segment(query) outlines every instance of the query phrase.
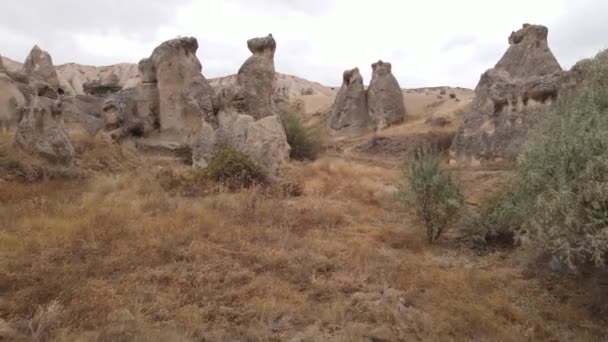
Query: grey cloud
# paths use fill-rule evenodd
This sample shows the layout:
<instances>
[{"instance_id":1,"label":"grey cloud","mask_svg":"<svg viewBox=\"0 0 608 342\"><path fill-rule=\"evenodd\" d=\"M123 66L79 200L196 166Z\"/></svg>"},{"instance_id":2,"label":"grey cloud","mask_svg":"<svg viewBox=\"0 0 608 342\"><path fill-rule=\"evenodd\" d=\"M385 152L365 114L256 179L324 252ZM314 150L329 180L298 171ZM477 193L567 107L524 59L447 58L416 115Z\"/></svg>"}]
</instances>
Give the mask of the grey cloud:
<instances>
[{"instance_id":1,"label":"grey cloud","mask_svg":"<svg viewBox=\"0 0 608 342\"><path fill-rule=\"evenodd\" d=\"M254 1L248 0L227 0L233 3L236 3L242 6L255 9L261 11L267 11L273 13L280 13L289 10L302 13L309 15L325 15L335 8L334 1L324 0L258 0Z\"/></svg>"},{"instance_id":2,"label":"grey cloud","mask_svg":"<svg viewBox=\"0 0 608 342\"><path fill-rule=\"evenodd\" d=\"M23 59L33 45L38 44L52 54L57 63L76 62L92 64L104 64L121 62L87 54L80 48L75 40L74 34L119 34L144 43L154 39L159 27L164 24L171 25L178 6L187 2L187 0L170 1L152 0L114 0L98 1L64 0L42 1L38 0L21 0L17 2L0 1L0 11L3 15L0 24L0 31L14 32L17 39L4 39L0 53L16 59Z\"/></svg>"},{"instance_id":3,"label":"grey cloud","mask_svg":"<svg viewBox=\"0 0 608 342\"><path fill-rule=\"evenodd\" d=\"M98 1L66 0L40 1L34 0L19 0L17 6L15 2L5 1L0 2L0 13L3 13L1 25L24 33L42 36L72 32L97 32L118 31L126 35L134 35L146 38L152 37L159 24L171 22L176 8L187 1L183 0L175 1L147 0L116 0Z\"/></svg>"},{"instance_id":4,"label":"grey cloud","mask_svg":"<svg viewBox=\"0 0 608 342\"><path fill-rule=\"evenodd\" d=\"M608 48L608 22L607 18L608 8L608 1L588 1L568 2L563 16L559 17L553 27L549 27L550 33L549 39L551 48L557 56L562 66L569 67L581 59L592 57L601 50Z\"/></svg>"},{"instance_id":5,"label":"grey cloud","mask_svg":"<svg viewBox=\"0 0 608 342\"><path fill-rule=\"evenodd\" d=\"M441 52L448 52L455 49L468 47L474 45L478 42L476 37L472 35L464 35L460 36L457 36L451 39L441 47Z\"/></svg>"}]
</instances>

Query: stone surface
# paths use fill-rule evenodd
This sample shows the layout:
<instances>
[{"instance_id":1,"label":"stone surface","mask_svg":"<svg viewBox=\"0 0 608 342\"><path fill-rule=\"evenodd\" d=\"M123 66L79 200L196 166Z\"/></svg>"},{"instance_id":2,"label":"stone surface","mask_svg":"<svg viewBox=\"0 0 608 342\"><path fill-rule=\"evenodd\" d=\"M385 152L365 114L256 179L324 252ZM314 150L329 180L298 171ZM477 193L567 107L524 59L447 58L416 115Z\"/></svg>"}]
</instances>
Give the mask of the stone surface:
<instances>
[{"instance_id":1,"label":"stone surface","mask_svg":"<svg viewBox=\"0 0 608 342\"><path fill-rule=\"evenodd\" d=\"M21 115L21 109L26 103L26 99L21 90L18 83L11 78L3 64L0 64L0 133L7 131L12 127L16 127Z\"/></svg>"},{"instance_id":2,"label":"stone surface","mask_svg":"<svg viewBox=\"0 0 608 342\"><path fill-rule=\"evenodd\" d=\"M380 60L376 63L372 64L372 78L367 93L368 106L370 115L374 121L377 128L382 129L391 125L403 122L405 119L406 111L401 88L397 80L392 73L392 68L391 64Z\"/></svg>"},{"instance_id":3,"label":"stone surface","mask_svg":"<svg viewBox=\"0 0 608 342\"><path fill-rule=\"evenodd\" d=\"M247 111L253 118L257 119L276 114L272 98L275 92L275 75L274 56L276 49L276 42L270 33L267 37L253 38L247 41L247 45L252 54L244 63L239 70L237 76L237 83L243 90L247 106Z\"/></svg>"},{"instance_id":4,"label":"stone surface","mask_svg":"<svg viewBox=\"0 0 608 342\"><path fill-rule=\"evenodd\" d=\"M246 91L239 87L227 87L219 90L215 98L217 109L217 128L208 123L204 123L198 140L193 146L193 160L195 165L205 167L221 146L227 145L247 155L267 172L271 178L276 177L279 173L281 164L288 159L290 150L285 133L278 116L274 115L262 118L257 120L252 116L245 112L247 108Z\"/></svg>"},{"instance_id":5,"label":"stone surface","mask_svg":"<svg viewBox=\"0 0 608 342\"><path fill-rule=\"evenodd\" d=\"M372 127L373 125L372 119L369 115L368 111L367 98L363 80L358 68L343 72L343 83L336 97L335 102L332 108L328 124L331 129L344 134L356 134Z\"/></svg>"},{"instance_id":6,"label":"stone surface","mask_svg":"<svg viewBox=\"0 0 608 342\"><path fill-rule=\"evenodd\" d=\"M212 100L213 90L201 73L202 67L196 55L198 43L194 37L180 38L167 41L154 49L149 61L145 60L140 63L140 70L144 71L142 80L146 83L152 83L156 80L159 102L158 114L161 134L166 137L185 141L192 141L200 128L202 120L209 121L214 121L213 114L214 110Z\"/></svg>"},{"instance_id":7,"label":"stone surface","mask_svg":"<svg viewBox=\"0 0 608 342\"><path fill-rule=\"evenodd\" d=\"M122 84L121 86L117 75L111 74L107 77L87 82L83 84L83 90L85 94L93 95L98 96L108 96L122 90Z\"/></svg>"},{"instance_id":8,"label":"stone surface","mask_svg":"<svg viewBox=\"0 0 608 342\"><path fill-rule=\"evenodd\" d=\"M547 41L548 29L543 26L525 24L522 29L511 34L509 40L510 46L495 68L486 71L482 76L475 90L475 96L469 112L465 113L463 125L455 138L451 153L451 164L461 163L475 165L489 161L514 160L519 153L529 131L560 97L576 87L583 77L584 61L567 73L563 71L548 47Z\"/></svg>"},{"instance_id":9,"label":"stone surface","mask_svg":"<svg viewBox=\"0 0 608 342\"><path fill-rule=\"evenodd\" d=\"M525 24L521 29L511 34L508 40L510 46L494 68L506 71L512 77L519 77L540 76L549 75L556 72L562 71L561 67L548 46L548 30L546 26Z\"/></svg>"},{"instance_id":10,"label":"stone surface","mask_svg":"<svg viewBox=\"0 0 608 342\"><path fill-rule=\"evenodd\" d=\"M51 100L41 96L46 86L44 83L33 84L34 93L31 102L27 107L23 107L23 116L19 124L15 139L17 147L18 146L27 152L38 155L53 163L62 164L71 164L75 152L68 136L64 125L62 113L63 108L63 97L61 94L57 100Z\"/></svg>"},{"instance_id":11,"label":"stone surface","mask_svg":"<svg viewBox=\"0 0 608 342\"><path fill-rule=\"evenodd\" d=\"M50 54L40 48L36 44L32 49L24 62L22 71L33 81L42 81L48 83L53 88L57 89L60 84L58 75L55 68Z\"/></svg>"}]
</instances>

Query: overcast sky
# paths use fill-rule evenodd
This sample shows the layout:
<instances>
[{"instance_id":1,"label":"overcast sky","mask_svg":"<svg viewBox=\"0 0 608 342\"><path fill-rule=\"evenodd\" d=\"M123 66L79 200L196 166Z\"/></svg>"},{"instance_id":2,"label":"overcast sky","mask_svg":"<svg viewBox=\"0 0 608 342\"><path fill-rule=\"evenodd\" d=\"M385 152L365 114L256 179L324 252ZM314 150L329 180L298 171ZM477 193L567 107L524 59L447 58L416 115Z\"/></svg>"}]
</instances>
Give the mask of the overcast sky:
<instances>
[{"instance_id":1,"label":"overcast sky","mask_svg":"<svg viewBox=\"0 0 608 342\"><path fill-rule=\"evenodd\" d=\"M277 41L275 61L277 71L302 77L329 85L340 85L343 70L359 66L367 83L370 79L371 64L379 59L390 61L402 87L413 87L446 85L474 87L483 71L493 66L508 47L507 37L525 22L547 25L549 29L549 45L564 68L569 68L579 59L591 56L608 46L608 0L429 0L219 0L29 0L9 1L1 0L0 5L0 54L22 62L34 43L50 52L56 64L75 62L83 64L104 65L122 62L136 62L149 55L154 47L163 41L178 36L195 36L199 42L198 56L203 65L203 74L208 78L233 74L250 54L246 46L246 39L272 33Z\"/></svg>"}]
</instances>

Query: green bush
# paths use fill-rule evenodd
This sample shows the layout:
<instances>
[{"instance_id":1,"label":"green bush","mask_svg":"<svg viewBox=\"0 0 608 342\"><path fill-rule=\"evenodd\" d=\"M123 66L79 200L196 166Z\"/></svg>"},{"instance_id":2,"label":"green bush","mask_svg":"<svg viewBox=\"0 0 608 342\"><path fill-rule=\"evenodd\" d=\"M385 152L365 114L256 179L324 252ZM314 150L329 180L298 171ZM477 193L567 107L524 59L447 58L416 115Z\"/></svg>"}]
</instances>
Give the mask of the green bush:
<instances>
[{"instance_id":1,"label":"green bush","mask_svg":"<svg viewBox=\"0 0 608 342\"><path fill-rule=\"evenodd\" d=\"M234 188L249 187L267 183L267 177L265 172L253 161L246 155L228 146L224 146L218 152L209 162L204 171L205 176L214 181L234 189Z\"/></svg>"},{"instance_id":2,"label":"green bush","mask_svg":"<svg viewBox=\"0 0 608 342\"><path fill-rule=\"evenodd\" d=\"M431 243L437 241L445 230L458 219L464 206L464 199L460 189L453 181L448 171L441 168L438 154L429 148L422 147L418 149L413 160L408 167L404 167L404 181L398 188L398 196L402 204L414 208L418 218L423 224L426 230L427 239Z\"/></svg>"},{"instance_id":3,"label":"green bush","mask_svg":"<svg viewBox=\"0 0 608 342\"><path fill-rule=\"evenodd\" d=\"M608 251L608 54L604 53L603 57L599 56L587 66L585 82L574 95L560 102L531 133L519 159L516 173L509 192L497 205L495 212L503 216L495 216L497 224L522 229L521 240L534 246L538 251L547 252L572 270L585 266L606 267Z\"/></svg>"},{"instance_id":4,"label":"green bush","mask_svg":"<svg viewBox=\"0 0 608 342\"><path fill-rule=\"evenodd\" d=\"M301 117L293 112L286 112L281 115L281 121L286 133L287 140L291 148L290 158L297 160L315 160L320 152L321 146L321 139L320 134L317 130L305 127L300 118Z\"/></svg>"}]
</instances>

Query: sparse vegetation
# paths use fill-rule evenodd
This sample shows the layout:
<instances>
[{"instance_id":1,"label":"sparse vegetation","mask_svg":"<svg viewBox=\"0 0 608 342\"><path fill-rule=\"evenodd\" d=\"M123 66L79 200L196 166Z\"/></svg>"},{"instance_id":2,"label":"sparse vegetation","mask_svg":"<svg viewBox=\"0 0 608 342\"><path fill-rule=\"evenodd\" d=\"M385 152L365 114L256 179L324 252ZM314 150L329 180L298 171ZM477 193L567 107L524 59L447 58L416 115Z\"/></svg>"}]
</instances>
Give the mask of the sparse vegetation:
<instances>
[{"instance_id":1,"label":"sparse vegetation","mask_svg":"<svg viewBox=\"0 0 608 342\"><path fill-rule=\"evenodd\" d=\"M556 257L567 267L574 270L589 266L603 268L607 266L608 246L608 133L608 60L606 56L597 59L589 66L586 84L572 97L563 101L551 111L532 133L519 160L517 172L507 194L497 204L490 218L503 229L521 230L520 238L534 246L536 250L547 252Z\"/></svg>"},{"instance_id":2,"label":"sparse vegetation","mask_svg":"<svg viewBox=\"0 0 608 342\"><path fill-rule=\"evenodd\" d=\"M296 160L315 160L320 152L321 146L321 134L315 129L306 127L302 121L299 115L294 112L290 111L281 114L281 120L287 136L287 140L291 148L290 157Z\"/></svg>"},{"instance_id":3,"label":"sparse vegetation","mask_svg":"<svg viewBox=\"0 0 608 342\"><path fill-rule=\"evenodd\" d=\"M223 146L213 158L209 162L207 166L204 170L203 176L218 183L222 184L232 189L235 189L257 185L262 185L268 182L267 176L263 170L253 161L246 155L229 146Z\"/></svg>"},{"instance_id":4,"label":"sparse vegetation","mask_svg":"<svg viewBox=\"0 0 608 342\"><path fill-rule=\"evenodd\" d=\"M454 223L463 207L463 198L460 188L455 184L447 171L441 168L439 155L428 147L422 147L417 150L414 160L410 161L407 170L403 173L408 181L399 186L398 195L403 204L414 208L417 216L426 229L427 240L431 243L436 242L448 226Z\"/></svg>"}]
</instances>

